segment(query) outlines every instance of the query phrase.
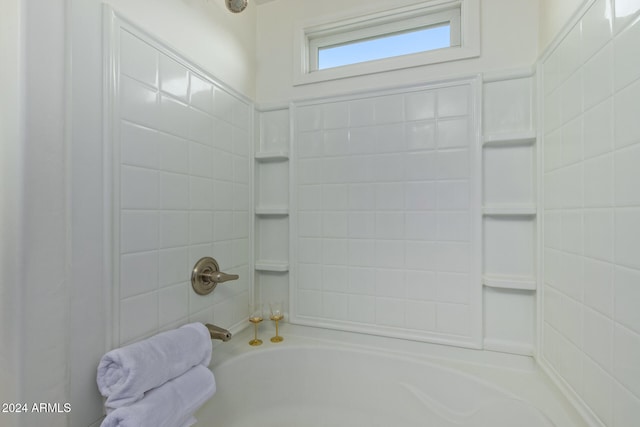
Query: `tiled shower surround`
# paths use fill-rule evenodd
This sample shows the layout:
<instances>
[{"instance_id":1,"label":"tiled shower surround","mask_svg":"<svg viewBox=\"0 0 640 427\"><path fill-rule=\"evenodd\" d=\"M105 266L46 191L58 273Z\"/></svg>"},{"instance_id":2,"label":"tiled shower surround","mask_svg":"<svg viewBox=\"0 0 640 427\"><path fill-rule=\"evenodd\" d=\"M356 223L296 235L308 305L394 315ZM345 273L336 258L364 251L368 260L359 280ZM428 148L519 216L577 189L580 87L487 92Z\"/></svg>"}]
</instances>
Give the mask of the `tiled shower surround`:
<instances>
[{"instance_id":1,"label":"tiled shower surround","mask_svg":"<svg viewBox=\"0 0 640 427\"><path fill-rule=\"evenodd\" d=\"M250 145L252 113L250 103L216 84L207 76L142 36L120 27L117 32L115 63L117 76L113 125L114 157L114 279L116 295L113 308L116 327L113 333L114 346L192 321L213 322L223 327L230 327L242 321L249 301L250 208ZM240 279L217 286L216 293L201 297L191 290L191 270L196 261L205 256L215 257L224 272L240 274Z\"/></svg>"},{"instance_id":2,"label":"tiled shower surround","mask_svg":"<svg viewBox=\"0 0 640 427\"><path fill-rule=\"evenodd\" d=\"M544 277L542 358L574 393L581 398L606 426L637 426L640 406L640 312L637 305L640 300L640 101L640 21L627 15L634 2L597 0L575 24L560 43L542 60L544 124Z\"/></svg>"},{"instance_id":3,"label":"tiled shower surround","mask_svg":"<svg viewBox=\"0 0 640 427\"><path fill-rule=\"evenodd\" d=\"M291 289L297 297L290 308L292 321L476 347L481 345L481 290L479 286L479 190L477 106L479 79L471 78L390 92L295 106L291 113L297 130L292 162L296 169L295 264ZM114 69L118 71L114 94L113 128L114 172L114 344L123 344L190 321L212 322L228 328L243 322L251 295L250 245L251 179L251 104L222 87L166 49L125 26L117 31ZM223 284L208 296L197 295L189 285L191 267L203 256L214 256L224 271L240 274L240 280Z\"/></svg>"},{"instance_id":4,"label":"tiled shower surround","mask_svg":"<svg viewBox=\"0 0 640 427\"><path fill-rule=\"evenodd\" d=\"M243 323L253 288L252 198L277 212L262 222L276 222L275 228L263 227L263 241L275 229L282 247L264 243L262 256L275 253L287 268L255 274L288 282L274 294L284 299L291 292L290 320L315 325L474 347L482 346L490 331L488 317L494 312L508 326L503 309L516 297L530 301L540 292L541 340L530 344L544 366L606 426L629 426L640 407L640 320L636 308L640 293L640 197L638 191L640 155L640 62L640 22L624 17L619 3L597 0L555 48L541 58L540 76L541 206L533 202L519 241L527 247L526 271L534 285L492 312L490 293L481 294L481 259L486 270L495 255L508 260L513 245L491 255L489 240L496 218L484 218L484 251L478 227L481 219L479 140L480 128L476 102L489 99L492 92L477 90L482 78L292 103L286 114L293 127L291 150L283 155L292 171L276 172L283 182L272 207L252 185L253 104L135 31L120 29L115 46L117 71L113 127L114 189L114 252L113 347L192 321L212 322L228 328ZM192 265L202 256L215 256L224 271L241 275L239 281L221 284L214 294L202 298L191 291L189 281ZM491 166L500 148L484 159L484 174L502 165L526 164L533 170L534 144L509 148L527 158L518 164L506 156ZM542 276L537 277L533 252L535 227L540 224ZM269 176L272 164L265 161L258 179ZM530 131L535 141L535 122L514 132ZM492 192L485 175L484 203ZM255 288L266 295L267 279ZM504 228L525 221L503 220ZM531 199L536 193L531 176ZM510 92L499 100L514 98Z\"/></svg>"},{"instance_id":5,"label":"tiled shower surround","mask_svg":"<svg viewBox=\"0 0 640 427\"><path fill-rule=\"evenodd\" d=\"M2 141L2 180L10 192L3 209L4 252L1 287L3 345L0 388L4 402L72 402L73 412L52 417L35 414L0 414L2 426L99 426L104 404L95 386L95 365L106 350L191 321L211 321L225 327L241 326L252 291L264 299L286 298L298 288L312 294L304 313L309 321L394 330L422 324L422 338L439 336L443 322L430 309L441 304L465 310L464 294L444 294L426 285L422 295L410 294L407 277L396 283L398 267L427 276L430 272L408 267L406 255L388 258L390 265L372 267L355 258L337 259L334 253L319 251L333 263L301 262L310 270L344 268L376 276L361 288L351 287L349 273L339 287L323 276L307 281L293 242L307 238L335 244L343 236L325 235L324 223L347 225L346 241L368 246L375 262L378 241L427 246L441 243L437 227L408 237L398 224L396 210L353 209L349 187L412 184L378 176L367 182L346 182L341 198L304 201L294 190L301 186L334 186L335 182L309 183L291 182L289 172L300 175L301 160L331 161L339 156L290 150L293 124L300 133L322 133L323 144L344 132L410 125L405 93L380 93L380 89L422 85L457 76L477 75L481 81L482 177L482 245L482 307L483 349L531 355L575 402L591 426L637 427L640 416L640 185L640 0L482 0L480 57L310 85L292 86L293 29L297 22L418 3L414 0L299 0L253 1L242 15L230 15L221 1L86 0L41 2L12 0L4 3L1 18L4 87L11 89L2 102L10 135ZM375 115L371 125L326 124L325 103L353 104L389 95L401 95L404 116L382 124ZM217 257L224 271L240 274L240 281L220 285L213 296L198 297L190 290L189 277L192 264L203 254ZM322 106L322 120L299 128L302 108ZM256 127L275 122L276 146ZM116 26L112 55L102 47L105 35ZM372 149L349 155L359 158L392 155ZM422 323L399 305L429 307L417 313ZM127 25L111 25L109 4ZM186 55L225 83L179 58ZM320 203L320 227L307 203ZM463 317L455 317L458 332L467 324ZM261 188L261 178L268 177L274 187ZM369 222L347 221L353 216L369 217ZM352 224L369 233L353 236ZM104 83L116 85L111 92L103 90ZM116 59L109 71L107 57Z\"/></svg>"},{"instance_id":6,"label":"tiled shower surround","mask_svg":"<svg viewBox=\"0 0 640 427\"><path fill-rule=\"evenodd\" d=\"M477 259L479 215L475 210L478 180L476 163L478 142L474 112L475 84L470 80L374 95L370 94L296 105L294 110L295 136L295 192L297 212L295 234L296 279L292 283L294 318L299 322L395 336L478 345L480 334L480 280Z\"/></svg>"}]
</instances>

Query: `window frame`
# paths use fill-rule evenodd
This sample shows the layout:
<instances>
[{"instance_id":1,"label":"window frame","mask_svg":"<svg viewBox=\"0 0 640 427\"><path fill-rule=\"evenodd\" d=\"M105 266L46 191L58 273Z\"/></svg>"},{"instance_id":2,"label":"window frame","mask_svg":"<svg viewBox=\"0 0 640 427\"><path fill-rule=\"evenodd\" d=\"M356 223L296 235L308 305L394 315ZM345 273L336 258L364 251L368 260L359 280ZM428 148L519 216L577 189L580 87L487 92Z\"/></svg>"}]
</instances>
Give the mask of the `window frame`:
<instances>
[{"instance_id":1,"label":"window frame","mask_svg":"<svg viewBox=\"0 0 640 427\"><path fill-rule=\"evenodd\" d=\"M479 56L480 50L479 0L432 0L421 4L373 13L322 21L299 23L296 27L294 73L294 85L305 84L406 68ZM446 23L450 25L450 47L362 62L318 70L318 51L324 47L382 37L396 33L420 29Z\"/></svg>"}]
</instances>

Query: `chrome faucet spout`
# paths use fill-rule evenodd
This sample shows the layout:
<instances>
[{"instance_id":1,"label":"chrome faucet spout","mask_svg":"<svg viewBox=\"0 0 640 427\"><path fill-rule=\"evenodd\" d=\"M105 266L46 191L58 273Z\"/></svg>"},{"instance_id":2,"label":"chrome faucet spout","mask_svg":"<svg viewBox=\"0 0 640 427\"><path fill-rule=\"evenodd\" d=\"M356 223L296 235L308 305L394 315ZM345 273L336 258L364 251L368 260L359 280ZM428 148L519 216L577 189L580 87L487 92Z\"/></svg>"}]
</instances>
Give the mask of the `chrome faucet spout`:
<instances>
[{"instance_id":1,"label":"chrome faucet spout","mask_svg":"<svg viewBox=\"0 0 640 427\"><path fill-rule=\"evenodd\" d=\"M211 339L222 340L220 341L227 342L232 338L232 334L227 330L215 325L209 324L207 322L206 326L210 333Z\"/></svg>"}]
</instances>

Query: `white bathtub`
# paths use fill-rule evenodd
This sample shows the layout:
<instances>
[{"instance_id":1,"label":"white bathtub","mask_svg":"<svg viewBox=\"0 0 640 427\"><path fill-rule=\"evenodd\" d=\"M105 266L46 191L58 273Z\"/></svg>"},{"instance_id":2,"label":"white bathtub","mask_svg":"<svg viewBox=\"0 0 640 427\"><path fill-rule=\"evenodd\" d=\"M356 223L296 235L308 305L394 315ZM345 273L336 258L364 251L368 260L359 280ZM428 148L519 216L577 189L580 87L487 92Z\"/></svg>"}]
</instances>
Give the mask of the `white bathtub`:
<instances>
[{"instance_id":1,"label":"white bathtub","mask_svg":"<svg viewBox=\"0 0 640 427\"><path fill-rule=\"evenodd\" d=\"M284 342L275 345L268 340L272 333L266 323L259 334L265 343L259 347L248 346L252 328L238 334L229 342L216 346L211 367L216 377L217 393L197 414L198 426L251 427L360 427L384 426L389 427L576 427L585 425L559 393L536 368L531 358L470 350L313 328L284 325L281 333L285 338Z\"/></svg>"}]
</instances>

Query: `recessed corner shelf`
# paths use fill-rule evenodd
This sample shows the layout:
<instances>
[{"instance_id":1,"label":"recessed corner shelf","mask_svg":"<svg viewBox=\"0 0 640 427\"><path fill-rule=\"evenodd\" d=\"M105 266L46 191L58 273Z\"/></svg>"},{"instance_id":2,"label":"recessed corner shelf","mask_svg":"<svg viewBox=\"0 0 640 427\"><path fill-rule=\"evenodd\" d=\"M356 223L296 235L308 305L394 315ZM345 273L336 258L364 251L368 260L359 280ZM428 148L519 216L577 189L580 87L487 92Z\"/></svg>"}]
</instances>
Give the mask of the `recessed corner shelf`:
<instances>
[{"instance_id":1,"label":"recessed corner shelf","mask_svg":"<svg viewBox=\"0 0 640 427\"><path fill-rule=\"evenodd\" d=\"M256 207L255 212L256 216L285 216L289 215L289 211L288 207L284 206L278 206L276 207Z\"/></svg>"},{"instance_id":2,"label":"recessed corner shelf","mask_svg":"<svg viewBox=\"0 0 640 427\"><path fill-rule=\"evenodd\" d=\"M485 275L483 278L483 285L488 287L497 288L535 291L537 286L536 281L533 277L519 276L489 276Z\"/></svg>"},{"instance_id":3,"label":"recessed corner shelf","mask_svg":"<svg viewBox=\"0 0 640 427\"><path fill-rule=\"evenodd\" d=\"M289 156L288 152L284 151L274 151L272 152L264 152L256 153L254 157L255 157L256 161L261 162L270 162L285 161L289 160Z\"/></svg>"},{"instance_id":4,"label":"recessed corner shelf","mask_svg":"<svg viewBox=\"0 0 640 427\"><path fill-rule=\"evenodd\" d=\"M255 264L255 270L259 271L276 272L287 272L289 269L289 265L288 263L268 261L257 261Z\"/></svg>"},{"instance_id":5,"label":"recessed corner shelf","mask_svg":"<svg viewBox=\"0 0 640 427\"><path fill-rule=\"evenodd\" d=\"M511 206L486 206L482 208L483 215L488 216L534 216L537 214L537 210L536 206L532 205L515 205Z\"/></svg>"},{"instance_id":6,"label":"recessed corner shelf","mask_svg":"<svg viewBox=\"0 0 640 427\"><path fill-rule=\"evenodd\" d=\"M486 135L483 140L483 146L501 146L524 145L530 145L534 144L537 138L537 133L534 131L521 131L523 132L503 133L499 133Z\"/></svg>"}]
</instances>

